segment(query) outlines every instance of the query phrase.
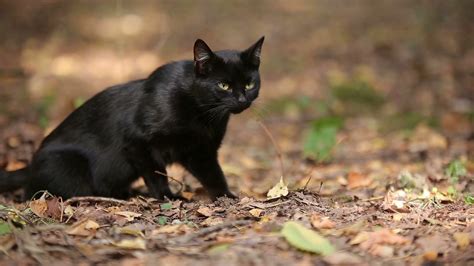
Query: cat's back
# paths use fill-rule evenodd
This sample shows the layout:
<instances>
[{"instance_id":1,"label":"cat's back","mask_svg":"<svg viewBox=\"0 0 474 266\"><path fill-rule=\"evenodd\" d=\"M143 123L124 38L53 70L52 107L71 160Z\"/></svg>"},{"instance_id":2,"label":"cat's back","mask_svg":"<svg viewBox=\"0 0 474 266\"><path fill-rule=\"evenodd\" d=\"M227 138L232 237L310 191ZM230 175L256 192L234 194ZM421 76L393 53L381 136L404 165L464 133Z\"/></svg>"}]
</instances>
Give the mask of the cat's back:
<instances>
[{"instance_id":1,"label":"cat's back","mask_svg":"<svg viewBox=\"0 0 474 266\"><path fill-rule=\"evenodd\" d=\"M146 80L136 80L127 83L113 86L106 89L100 92L88 100L83 105L76 109L43 141L43 145L53 142L66 143L73 143L82 140L88 136L95 136L105 138L110 137L110 132L116 131L118 124L125 123L132 120L133 113L143 94L143 85Z\"/></svg>"}]
</instances>

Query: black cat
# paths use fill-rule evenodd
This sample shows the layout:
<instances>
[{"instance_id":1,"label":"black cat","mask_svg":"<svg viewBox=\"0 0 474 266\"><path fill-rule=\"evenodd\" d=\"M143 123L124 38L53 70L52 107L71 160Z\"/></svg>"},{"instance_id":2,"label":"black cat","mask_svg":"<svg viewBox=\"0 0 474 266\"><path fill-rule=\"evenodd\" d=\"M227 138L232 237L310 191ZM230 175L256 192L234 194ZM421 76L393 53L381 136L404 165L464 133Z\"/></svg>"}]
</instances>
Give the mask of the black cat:
<instances>
[{"instance_id":1,"label":"black cat","mask_svg":"<svg viewBox=\"0 0 474 266\"><path fill-rule=\"evenodd\" d=\"M25 198L28 199L39 190L47 190L52 194L68 198L75 196L102 196L120 198L128 198L131 183L142 175L151 196L159 199L178 197L170 191L167 176L158 173L166 173L166 166L173 163L181 164L202 183L212 199L223 196L235 197L229 190L226 180L217 159L217 154L225 133L230 114L237 114L248 108L258 95L260 86L259 65L264 36L253 45L244 51L229 50L213 52L204 41L198 39L194 45L194 60L173 62L160 67L147 78L111 87L99 93L68 116L42 143L28 167L14 172L0 171L0 191L8 191L21 187L25 187Z\"/></svg>"}]
</instances>

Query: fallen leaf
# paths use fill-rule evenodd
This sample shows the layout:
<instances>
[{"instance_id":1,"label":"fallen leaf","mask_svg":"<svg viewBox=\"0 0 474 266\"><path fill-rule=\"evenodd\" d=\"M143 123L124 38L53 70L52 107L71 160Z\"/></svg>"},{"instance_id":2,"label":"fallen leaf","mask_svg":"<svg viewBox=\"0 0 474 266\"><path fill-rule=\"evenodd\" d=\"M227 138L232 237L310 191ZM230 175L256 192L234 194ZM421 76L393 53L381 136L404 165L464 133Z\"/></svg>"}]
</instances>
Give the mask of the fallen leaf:
<instances>
[{"instance_id":1,"label":"fallen leaf","mask_svg":"<svg viewBox=\"0 0 474 266\"><path fill-rule=\"evenodd\" d=\"M272 199L279 198L283 196L287 196L289 192L288 189L288 187L284 184L283 177L281 177L279 182L272 188L268 191L267 196L268 199Z\"/></svg>"},{"instance_id":2,"label":"fallen leaf","mask_svg":"<svg viewBox=\"0 0 474 266\"><path fill-rule=\"evenodd\" d=\"M46 200L47 205L47 209L45 213L46 216L55 219L60 219L62 215L62 201L60 201L60 199L56 197L53 197L53 198Z\"/></svg>"},{"instance_id":3,"label":"fallen leaf","mask_svg":"<svg viewBox=\"0 0 474 266\"><path fill-rule=\"evenodd\" d=\"M332 221L331 221L329 217L321 217L321 216L317 214L313 214L312 216L311 214L310 221L312 226L317 229L331 229L335 227L335 223Z\"/></svg>"},{"instance_id":4,"label":"fallen leaf","mask_svg":"<svg viewBox=\"0 0 474 266\"><path fill-rule=\"evenodd\" d=\"M368 232L359 232L354 238L353 237L349 243L352 245L357 245L362 243L368 240L369 238L369 236Z\"/></svg>"},{"instance_id":5,"label":"fallen leaf","mask_svg":"<svg viewBox=\"0 0 474 266\"><path fill-rule=\"evenodd\" d=\"M358 265L362 264L362 259L359 257L351 253L345 252L335 252L330 255L326 256L323 257L323 261L331 265Z\"/></svg>"},{"instance_id":6,"label":"fallen leaf","mask_svg":"<svg viewBox=\"0 0 474 266\"><path fill-rule=\"evenodd\" d=\"M325 255L329 255L335 251L335 249L329 241L314 231L306 228L298 223L293 221L289 221L284 224L281 233L290 244L295 247L302 250L319 254Z\"/></svg>"},{"instance_id":7,"label":"fallen leaf","mask_svg":"<svg viewBox=\"0 0 474 266\"><path fill-rule=\"evenodd\" d=\"M388 211L395 212L406 212L404 213L410 212L410 211L407 205L408 197L406 192L402 190L398 190L394 192L392 191L388 191L385 196L384 200L381 206L383 210Z\"/></svg>"},{"instance_id":8,"label":"fallen leaf","mask_svg":"<svg viewBox=\"0 0 474 266\"><path fill-rule=\"evenodd\" d=\"M186 232L190 231L190 227L185 224L175 224L173 225L169 225L163 226L153 230L152 233L153 237L154 236L161 234L172 234Z\"/></svg>"},{"instance_id":9,"label":"fallen leaf","mask_svg":"<svg viewBox=\"0 0 474 266\"><path fill-rule=\"evenodd\" d=\"M372 255L386 258L393 257L394 253L394 247L385 245L374 245L370 251L370 252Z\"/></svg>"},{"instance_id":10,"label":"fallen leaf","mask_svg":"<svg viewBox=\"0 0 474 266\"><path fill-rule=\"evenodd\" d=\"M228 243L222 243L224 244L220 244L213 246L206 251L211 255L214 255L219 254L223 252L228 250L230 246L230 244Z\"/></svg>"},{"instance_id":11,"label":"fallen leaf","mask_svg":"<svg viewBox=\"0 0 474 266\"><path fill-rule=\"evenodd\" d=\"M137 237L138 238L130 239L125 239L121 240L118 242L114 242L113 245L120 248L125 249L144 250L146 250L146 243L144 239Z\"/></svg>"},{"instance_id":12,"label":"fallen leaf","mask_svg":"<svg viewBox=\"0 0 474 266\"><path fill-rule=\"evenodd\" d=\"M44 197L45 196L43 196L39 198L39 199L31 201L29 204L29 206L33 213L40 217L45 217L45 214L48 209L48 205Z\"/></svg>"},{"instance_id":13,"label":"fallen leaf","mask_svg":"<svg viewBox=\"0 0 474 266\"><path fill-rule=\"evenodd\" d=\"M196 211L203 216L208 217L212 216L213 212L209 207L201 207Z\"/></svg>"},{"instance_id":14,"label":"fallen leaf","mask_svg":"<svg viewBox=\"0 0 474 266\"><path fill-rule=\"evenodd\" d=\"M128 226L120 228L117 229L117 233L121 234L125 234L129 235L138 236L144 237L142 230L136 228L131 226Z\"/></svg>"},{"instance_id":15,"label":"fallen leaf","mask_svg":"<svg viewBox=\"0 0 474 266\"><path fill-rule=\"evenodd\" d=\"M204 221L200 223L200 225L207 226L214 226L220 224L222 224L224 221L224 219L220 217L208 217L208 218L204 220Z\"/></svg>"},{"instance_id":16,"label":"fallen leaf","mask_svg":"<svg viewBox=\"0 0 474 266\"><path fill-rule=\"evenodd\" d=\"M3 221L0 221L0 235L10 234L11 233L11 229L8 223Z\"/></svg>"},{"instance_id":17,"label":"fallen leaf","mask_svg":"<svg viewBox=\"0 0 474 266\"><path fill-rule=\"evenodd\" d=\"M99 224L92 220L87 220L85 224L84 228L88 230L95 230L99 228L100 226Z\"/></svg>"},{"instance_id":18,"label":"fallen leaf","mask_svg":"<svg viewBox=\"0 0 474 266\"><path fill-rule=\"evenodd\" d=\"M459 249L464 250L469 246L470 242L470 235L467 233L462 233L456 232L458 233L454 233L453 236L456 241L459 248Z\"/></svg>"},{"instance_id":19,"label":"fallen leaf","mask_svg":"<svg viewBox=\"0 0 474 266\"><path fill-rule=\"evenodd\" d=\"M168 217L164 216L159 216L157 220L159 225L165 225L168 221Z\"/></svg>"},{"instance_id":20,"label":"fallen leaf","mask_svg":"<svg viewBox=\"0 0 474 266\"><path fill-rule=\"evenodd\" d=\"M255 209L252 209L248 212L253 216L259 218L263 211L262 209L254 208Z\"/></svg>"},{"instance_id":21,"label":"fallen leaf","mask_svg":"<svg viewBox=\"0 0 474 266\"><path fill-rule=\"evenodd\" d=\"M70 235L83 236L90 236L95 235L96 230L101 226L93 220L83 220L73 224L68 230L67 228L66 233Z\"/></svg>"},{"instance_id":22,"label":"fallen leaf","mask_svg":"<svg viewBox=\"0 0 474 266\"><path fill-rule=\"evenodd\" d=\"M369 253L375 256L385 257L389 257L393 256L394 248L387 245L401 245L408 244L409 240L406 238L398 235L388 229L382 229L372 232L361 232L355 237L351 240L350 244L355 245L359 245L363 249L369 251Z\"/></svg>"},{"instance_id":23,"label":"fallen leaf","mask_svg":"<svg viewBox=\"0 0 474 266\"><path fill-rule=\"evenodd\" d=\"M134 219L139 217L143 215L138 213L127 211L117 211L119 212L114 212L114 214L119 215L125 217L128 222L130 222L134 220Z\"/></svg>"},{"instance_id":24,"label":"fallen leaf","mask_svg":"<svg viewBox=\"0 0 474 266\"><path fill-rule=\"evenodd\" d=\"M26 167L26 164L22 162L16 161L9 161L6 167L5 168L6 171L15 171L23 168Z\"/></svg>"},{"instance_id":25,"label":"fallen leaf","mask_svg":"<svg viewBox=\"0 0 474 266\"><path fill-rule=\"evenodd\" d=\"M64 214L69 217L71 217L74 213L74 209L69 205L67 205L64 210Z\"/></svg>"},{"instance_id":26,"label":"fallen leaf","mask_svg":"<svg viewBox=\"0 0 474 266\"><path fill-rule=\"evenodd\" d=\"M449 245L447 240L443 238L441 234L436 234L434 235L420 238L416 240L416 244L426 253L437 253L435 254L441 253L441 254L445 252L449 249L450 245Z\"/></svg>"},{"instance_id":27,"label":"fallen leaf","mask_svg":"<svg viewBox=\"0 0 474 266\"><path fill-rule=\"evenodd\" d=\"M435 261L438 257L438 252L430 251L423 253L423 259L427 261Z\"/></svg>"},{"instance_id":28,"label":"fallen leaf","mask_svg":"<svg viewBox=\"0 0 474 266\"><path fill-rule=\"evenodd\" d=\"M192 192L181 192L181 196L186 199L186 200L191 201L194 195L194 193Z\"/></svg>"},{"instance_id":29,"label":"fallen leaf","mask_svg":"<svg viewBox=\"0 0 474 266\"><path fill-rule=\"evenodd\" d=\"M350 226L345 227L340 230L342 234L347 236L354 235L358 234L365 226L367 222L365 219L361 219L354 223L349 225Z\"/></svg>"},{"instance_id":30,"label":"fallen leaf","mask_svg":"<svg viewBox=\"0 0 474 266\"><path fill-rule=\"evenodd\" d=\"M348 177L347 187L350 189L353 189L361 187L365 187L369 186L372 182L372 178L371 180L367 175L363 175L359 173L355 172L349 172Z\"/></svg>"},{"instance_id":31,"label":"fallen leaf","mask_svg":"<svg viewBox=\"0 0 474 266\"><path fill-rule=\"evenodd\" d=\"M169 203L164 203L160 205L160 210L168 210L172 208L173 207L172 203L167 202Z\"/></svg>"}]
</instances>

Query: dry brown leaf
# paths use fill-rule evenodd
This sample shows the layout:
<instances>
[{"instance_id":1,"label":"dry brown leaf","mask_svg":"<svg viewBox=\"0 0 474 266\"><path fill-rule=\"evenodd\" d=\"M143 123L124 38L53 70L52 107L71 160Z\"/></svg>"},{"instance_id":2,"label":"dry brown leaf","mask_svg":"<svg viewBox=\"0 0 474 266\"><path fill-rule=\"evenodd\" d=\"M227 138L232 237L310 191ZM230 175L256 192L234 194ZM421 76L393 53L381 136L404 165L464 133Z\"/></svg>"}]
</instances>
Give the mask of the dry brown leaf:
<instances>
[{"instance_id":1,"label":"dry brown leaf","mask_svg":"<svg viewBox=\"0 0 474 266\"><path fill-rule=\"evenodd\" d=\"M144 239L137 237L138 238L130 239L125 239L121 240L118 242L113 243L114 246L124 249L142 250L146 250L146 243Z\"/></svg>"},{"instance_id":2,"label":"dry brown leaf","mask_svg":"<svg viewBox=\"0 0 474 266\"><path fill-rule=\"evenodd\" d=\"M26 167L26 164L22 162L18 161L9 161L5 169L5 170L10 171L15 171L23 168Z\"/></svg>"},{"instance_id":3,"label":"dry brown leaf","mask_svg":"<svg viewBox=\"0 0 474 266\"><path fill-rule=\"evenodd\" d=\"M467 233L462 233L456 232L458 233L454 233L453 236L456 241L459 248L459 249L464 250L469 246L470 242L470 235Z\"/></svg>"},{"instance_id":4,"label":"dry brown leaf","mask_svg":"<svg viewBox=\"0 0 474 266\"><path fill-rule=\"evenodd\" d=\"M201 207L196 211L200 214L206 217L208 217L212 216L213 212L209 207Z\"/></svg>"},{"instance_id":5,"label":"dry brown leaf","mask_svg":"<svg viewBox=\"0 0 474 266\"><path fill-rule=\"evenodd\" d=\"M249 212L251 215L258 218L262 214L263 210L262 209L254 208L255 209L251 209Z\"/></svg>"},{"instance_id":6,"label":"dry brown leaf","mask_svg":"<svg viewBox=\"0 0 474 266\"><path fill-rule=\"evenodd\" d=\"M406 238L398 235L388 229L383 229L373 232L361 232L355 237L351 240L350 244L355 245L359 244L362 249L369 251L372 255L376 256L385 257L389 257L393 256L394 248L388 245L401 245L408 244L409 240Z\"/></svg>"},{"instance_id":7,"label":"dry brown leaf","mask_svg":"<svg viewBox=\"0 0 474 266\"><path fill-rule=\"evenodd\" d=\"M359 257L353 254L345 252L334 252L333 254L326 256L323 257L323 261L329 264L330 265L357 265L362 264L362 259Z\"/></svg>"},{"instance_id":8,"label":"dry brown leaf","mask_svg":"<svg viewBox=\"0 0 474 266\"><path fill-rule=\"evenodd\" d=\"M47 205L47 209L45 213L45 215L54 219L60 219L62 215L62 202L57 197L53 197L53 198L46 200Z\"/></svg>"},{"instance_id":9,"label":"dry brown leaf","mask_svg":"<svg viewBox=\"0 0 474 266\"><path fill-rule=\"evenodd\" d=\"M369 233L367 232L359 232L355 237L351 239L350 244L353 245L357 245L362 243L368 240L369 238Z\"/></svg>"},{"instance_id":10,"label":"dry brown leaf","mask_svg":"<svg viewBox=\"0 0 474 266\"><path fill-rule=\"evenodd\" d=\"M33 213L40 217L45 217L45 214L48 209L48 205L44 197L41 197L40 199L34 200L29 203L29 206Z\"/></svg>"},{"instance_id":11,"label":"dry brown leaf","mask_svg":"<svg viewBox=\"0 0 474 266\"><path fill-rule=\"evenodd\" d=\"M364 219L362 219L348 226L341 229L340 231L342 235L346 235L350 236L351 235L355 235L359 233L366 225L367 221Z\"/></svg>"},{"instance_id":12,"label":"dry brown leaf","mask_svg":"<svg viewBox=\"0 0 474 266\"><path fill-rule=\"evenodd\" d=\"M90 236L95 235L96 231L100 226L99 224L92 220L83 220L73 224L68 230L67 228L66 233L70 235L83 236Z\"/></svg>"},{"instance_id":13,"label":"dry brown leaf","mask_svg":"<svg viewBox=\"0 0 474 266\"><path fill-rule=\"evenodd\" d=\"M125 217L128 222L130 222L134 220L134 219L142 216L142 214L129 211L117 211L119 212L114 212L114 214L119 215Z\"/></svg>"},{"instance_id":14,"label":"dry brown leaf","mask_svg":"<svg viewBox=\"0 0 474 266\"><path fill-rule=\"evenodd\" d=\"M369 251L372 255L386 258L393 257L394 253L394 247L385 245L374 245Z\"/></svg>"},{"instance_id":15,"label":"dry brown leaf","mask_svg":"<svg viewBox=\"0 0 474 266\"><path fill-rule=\"evenodd\" d=\"M190 201L193 199L194 195L194 193L192 192L181 192L181 196L187 200Z\"/></svg>"},{"instance_id":16,"label":"dry brown leaf","mask_svg":"<svg viewBox=\"0 0 474 266\"><path fill-rule=\"evenodd\" d=\"M321 217L321 216L317 214L313 214L312 216L311 214L310 221L312 226L317 229L331 229L335 227L335 223L328 217Z\"/></svg>"},{"instance_id":17,"label":"dry brown leaf","mask_svg":"<svg viewBox=\"0 0 474 266\"><path fill-rule=\"evenodd\" d=\"M200 223L200 225L207 226L214 226L220 224L222 224L224 221L224 219L220 217L208 217L208 218L204 220L204 221Z\"/></svg>"},{"instance_id":18,"label":"dry brown leaf","mask_svg":"<svg viewBox=\"0 0 474 266\"><path fill-rule=\"evenodd\" d=\"M162 226L152 231L152 236L155 236L161 234L174 234L178 233L187 232L191 230L191 228L185 224L175 224L173 225L168 225Z\"/></svg>"},{"instance_id":19,"label":"dry brown leaf","mask_svg":"<svg viewBox=\"0 0 474 266\"><path fill-rule=\"evenodd\" d=\"M448 241L441 235L440 234L436 234L434 235L420 238L416 240L416 244L426 253L433 252L437 254L440 253L444 253L449 247Z\"/></svg>"},{"instance_id":20,"label":"dry brown leaf","mask_svg":"<svg viewBox=\"0 0 474 266\"><path fill-rule=\"evenodd\" d=\"M347 184L348 182L347 186L349 189L353 189L361 187L365 187L369 186L372 182L372 179L367 176L368 175L363 175L359 173L355 172L349 172L348 177Z\"/></svg>"}]
</instances>

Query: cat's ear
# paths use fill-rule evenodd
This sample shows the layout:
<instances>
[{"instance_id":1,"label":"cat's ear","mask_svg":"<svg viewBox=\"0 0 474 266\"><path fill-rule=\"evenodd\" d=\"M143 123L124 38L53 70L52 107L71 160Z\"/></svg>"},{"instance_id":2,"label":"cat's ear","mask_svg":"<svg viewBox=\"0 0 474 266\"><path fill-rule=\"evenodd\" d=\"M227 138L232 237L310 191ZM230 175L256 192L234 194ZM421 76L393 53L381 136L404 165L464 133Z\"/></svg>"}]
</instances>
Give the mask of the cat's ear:
<instances>
[{"instance_id":1,"label":"cat's ear","mask_svg":"<svg viewBox=\"0 0 474 266\"><path fill-rule=\"evenodd\" d=\"M250 47L244 51L242 53L242 59L248 63L256 67L260 66L260 59L261 51L265 36L262 36L257 42Z\"/></svg>"},{"instance_id":2,"label":"cat's ear","mask_svg":"<svg viewBox=\"0 0 474 266\"><path fill-rule=\"evenodd\" d=\"M210 70L210 66L209 62L214 56L214 54L207 44L202 40L201 39L197 39L194 45L194 60L195 72L198 74L204 75L205 74Z\"/></svg>"}]
</instances>

